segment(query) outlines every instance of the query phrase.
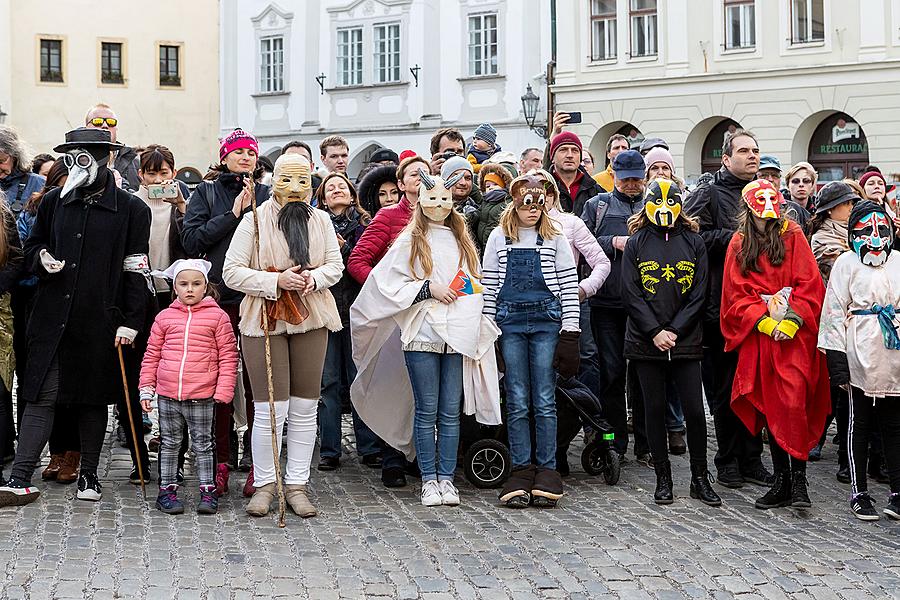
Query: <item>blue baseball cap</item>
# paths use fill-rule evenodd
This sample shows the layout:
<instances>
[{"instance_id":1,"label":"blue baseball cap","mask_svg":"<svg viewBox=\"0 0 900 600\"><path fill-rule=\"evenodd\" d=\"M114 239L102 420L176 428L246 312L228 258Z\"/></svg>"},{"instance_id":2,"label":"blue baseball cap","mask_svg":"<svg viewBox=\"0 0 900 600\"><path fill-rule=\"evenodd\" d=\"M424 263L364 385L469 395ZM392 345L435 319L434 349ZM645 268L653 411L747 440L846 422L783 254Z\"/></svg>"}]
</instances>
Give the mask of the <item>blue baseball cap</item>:
<instances>
[{"instance_id":1,"label":"blue baseball cap","mask_svg":"<svg viewBox=\"0 0 900 600\"><path fill-rule=\"evenodd\" d=\"M628 179L632 178L645 179L645 161L639 151L635 150L628 150L618 153L613 160L612 168L615 174L616 179Z\"/></svg>"},{"instance_id":2,"label":"blue baseball cap","mask_svg":"<svg viewBox=\"0 0 900 600\"><path fill-rule=\"evenodd\" d=\"M782 168L779 160L775 156L769 155L761 155L758 170L769 169L773 169L781 172Z\"/></svg>"}]
</instances>

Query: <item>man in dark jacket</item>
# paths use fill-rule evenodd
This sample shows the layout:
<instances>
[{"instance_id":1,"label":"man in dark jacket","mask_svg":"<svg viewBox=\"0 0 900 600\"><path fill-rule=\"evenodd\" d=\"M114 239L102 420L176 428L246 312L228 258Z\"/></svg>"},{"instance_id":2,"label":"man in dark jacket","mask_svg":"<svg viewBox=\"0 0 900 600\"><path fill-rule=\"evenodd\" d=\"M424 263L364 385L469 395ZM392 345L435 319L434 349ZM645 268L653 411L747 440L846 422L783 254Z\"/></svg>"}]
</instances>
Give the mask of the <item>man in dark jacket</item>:
<instances>
[{"instance_id":1,"label":"man in dark jacket","mask_svg":"<svg viewBox=\"0 0 900 600\"><path fill-rule=\"evenodd\" d=\"M620 285L621 261L628 236L627 220L644 209L645 161L636 150L628 150L618 154L612 162L615 176L613 192L604 192L587 201L581 214L582 218L610 260L611 268L609 275L598 293L590 299L590 326L598 349L599 375L599 396L603 403L607 418L615 432L615 448L623 456L627 450L628 442L626 401L626 377L627 365L623 355L627 317L621 301ZM635 377L628 377L628 397L634 411L643 415L643 402ZM646 438L636 426L635 454L644 461L649 459ZM636 423L643 419L635 418Z\"/></svg>"},{"instance_id":2,"label":"man in dark jacket","mask_svg":"<svg viewBox=\"0 0 900 600\"><path fill-rule=\"evenodd\" d=\"M709 264L709 291L705 318L703 380L707 401L714 420L718 449L715 459L718 482L727 487L738 488L746 481L769 487L774 479L761 463L762 443L760 436L752 436L733 412L730 405L732 385L737 365L737 353L725 353L719 318L726 250L738 226L737 220L741 207L741 193L744 187L755 178L759 169L760 155L757 140L752 133L739 129L726 138L723 148L723 164L711 183L699 186L689 197L685 207L686 212L699 220L701 234L707 247Z\"/></svg>"},{"instance_id":3,"label":"man in dark jacket","mask_svg":"<svg viewBox=\"0 0 900 600\"><path fill-rule=\"evenodd\" d=\"M19 443L10 481L0 489L0 506L26 504L36 499L40 492L29 483L52 429L56 404L70 404L78 421L67 425L78 428L81 445L81 467L77 495L78 499L96 501L101 498L101 487L96 475L106 430L108 407L124 397L116 346L131 344L144 323L148 295L150 210L140 199L116 187L112 173L107 166L111 152L117 149L106 130L80 128L66 134L66 143L54 148L63 154L70 173L64 188L50 191L41 202L31 235L25 245L26 263L40 279L28 335L28 362L20 400L26 402Z\"/></svg>"},{"instance_id":4,"label":"man in dark jacket","mask_svg":"<svg viewBox=\"0 0 900 600\"><path fill-rule=\"evenodd\" d=\"M140 185L139 170L139 157L135 149L117 142L117 134L118 120L116 114L109 105L99 103L87 111L85 118L85 127L103 129L109 132L111 140L118 147L114 152L113 164L111 166L121 177L121 188L133 193L137 191Z\"/></svg>"},{"instance_id":5,"label":"man in dark jacket","mask_svg":"<svg viewBox=\"0 0 900 600\"><path fill-rule=\"evenodd\" d=\"M584 206L588 199L604 192L602 188L584 169L581 165L582 157L582 143L577 135L568 131L564 131L555 135L551 141L550 148L551 165L550 170L555 179L560 192L559 205L561 211L570 212L576 215L581 215Z\"/></svg>"}]
</instances>

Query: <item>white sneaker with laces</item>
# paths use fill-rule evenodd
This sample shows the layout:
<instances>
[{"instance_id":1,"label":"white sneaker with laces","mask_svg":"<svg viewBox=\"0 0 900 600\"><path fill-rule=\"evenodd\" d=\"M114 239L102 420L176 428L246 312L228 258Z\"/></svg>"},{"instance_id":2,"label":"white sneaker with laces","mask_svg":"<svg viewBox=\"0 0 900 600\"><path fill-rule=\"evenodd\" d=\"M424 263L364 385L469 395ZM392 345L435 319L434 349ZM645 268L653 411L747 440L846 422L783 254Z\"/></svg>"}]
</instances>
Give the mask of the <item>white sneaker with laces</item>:
<instances>
[{"instance_id":1,"label":"white sneaker with laces","mask_svg":"<svg viewBox=\"0 0 900 600\"><path fill-rule=\"evenodd\" d=\"M439 482L439 487L442 503L443 505L450 506L458 506L460 503L459 493L452 481L445 480Z\"/></svg>"},{"instance_id":2,"label":"white sneaker with laces","mask_svg":"<svg viewBox=\"0 0 900 600\"><path fill-rule=\"evenodd\" d=\"M423 506L433 507L434 506L438 506L442 504L442 498L439 486L437 480L431 480L423 483L421 495L421 502Z\"/></svg>"}]
</instances>

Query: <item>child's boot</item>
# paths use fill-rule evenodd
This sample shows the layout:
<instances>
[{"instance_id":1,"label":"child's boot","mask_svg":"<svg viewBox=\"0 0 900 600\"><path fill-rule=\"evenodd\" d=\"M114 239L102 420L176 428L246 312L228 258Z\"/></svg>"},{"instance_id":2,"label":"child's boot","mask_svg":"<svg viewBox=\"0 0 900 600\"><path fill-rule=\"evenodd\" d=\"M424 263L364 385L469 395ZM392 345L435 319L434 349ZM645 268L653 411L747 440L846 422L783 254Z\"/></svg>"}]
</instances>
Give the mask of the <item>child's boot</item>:
<instances>
[{"instance_id":1,"label":"child's boot","mask_svg":"<svg viewBox=\"0 0 900 600\"><path fill-rule=\"evenodd\" d=\"M197 509L197 514L216 514L218 506L218 497L215 491L215 486L200 486L200 500Z\"/></svg>"},{"instance_id":2,"label":"child's boot","mask_svg":"<svg viewBox=\"0 0 900 600\"><path fill-rule=\"evenodd\" d=\"M531 503L531 491L533 487L535 476L535 469L534 465L528 465L514 468L502 489L499 496L499 500L506 506L512 508L526 508Z\"/></svg>"},{"instance_id":3,"label":"child's boot","mask_svg":"<svg viewBox=\"0 0 900 600\"><path fill-rule=\"evenodd\" d=\"M178 484L172 484L167 486L160 486L159 493L156 503L156 508L162 512L169 514L182 514L184 511L184 507L177 497Z\"/></svg>"},{"instance_id":4,"label":"child's boot","mask_svg":"<svg viewBox=\"0 0 900 600\"><path fill-rule=\"evenodd\" d=\"M229 474L229 466L225 463L219 463L216 468L215 479L215 488L216 494L220 497L224 495L228 492Z\"/></svg>"},{"instance_id":5,"label":"child's boot","mask_svg":"<svg viewBox=\"0 0 900 600\"><path fill-rule=\"evenodd\" d=\"M555 507L558 501L563 495L563 484L559 472L554 469L546 468L537 468L531 492L532 498L532 502L536 507L545 508Z\"/></svg>"},{"instance_id":6,"label":"child's boot","mask_svg":"<svg viewBox=\"0 0 900 600\"><path fill-rule=\"evenodd\" d=\"M256 488L256 490L246 507L246 511L248 515L259 517L265 516L269 513L272 501L274 500L276 487L274 482Z\"/></svg>"},{"instance_id":7,"label":"child's boot","mask_svg":"<svg viewBox=\"0 0 900 600\"><path fill-rule=\"evenodd\" d=\"M287 484L285 487L285 493L286 501L296 515L305 518L316 516L317 510L310 501L307 494L307 486L298 484Z\"/></svg>"}]
</instances>

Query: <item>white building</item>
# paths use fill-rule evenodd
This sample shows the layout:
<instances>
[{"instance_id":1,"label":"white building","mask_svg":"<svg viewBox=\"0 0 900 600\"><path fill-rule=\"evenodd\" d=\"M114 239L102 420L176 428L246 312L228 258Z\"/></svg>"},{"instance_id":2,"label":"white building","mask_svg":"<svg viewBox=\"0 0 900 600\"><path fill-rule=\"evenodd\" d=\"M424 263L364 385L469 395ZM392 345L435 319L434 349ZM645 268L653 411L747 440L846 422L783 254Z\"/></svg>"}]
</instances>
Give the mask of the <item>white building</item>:
<instances>
[{"instance_id":1,"label":"white building","mask_svg":"<svg viewBox=\"0 0 900 600\"><path fill-rule=\"evenodd\" d=\"M467 139L481 122L490 122L498 129L498 144L514 152L532 146L543 146L544 140L525 126L521 98L530 83L543 98L545 66L549 58L549 11L544 0L277 0L221 0L221 131L223 135L239 126L256 134L262 154L275 158L286 141L301 140L310 144L318 164L318 144L326 135L343 135L350 144L350 175L355 175L374 151L384 146L399 153L407 148L427 156L431 136L440 127L457 127Z\"/></svg>"},{"instance_id":2,"label":"white building","mask_svg":"<svg viewBox=\"0 0 900 600\"><path fill-rule=\"evenodd\" d=\"M119 120L117 139L133 147L156 143L167 145L173 151L177 166L189 172L196 181L217 156L219 112L218 91L218 60L219 32L216 0L158 0L151 8L91 0L61 2L54 0L0 0L0 113L0 119L17 130L36 152L47 152L64 141L64 132L84 125L84 117L89 107L101 102L112 106Z\"/></svg>"},{"instance_id":3,"label":"white building","mask_svg":"<svg viewBox=\"0 0 900 600\"><path fill-rule=\"evenodd\" d=\"M809 158L820 172L820 181L858 174L869 162L898 179L900 163L900 0L576 0L558 3L559 53L555 91L558 108L583 111L584 124L573 128L593 150L599 170L604 167L605 145L611 133L622 132L667 139L675 158L677 171L690 180L700 173L718 168L724 131L739 125L758 134L762 153L773 154L786 166Z\"/></svg>"}]
</instances>

